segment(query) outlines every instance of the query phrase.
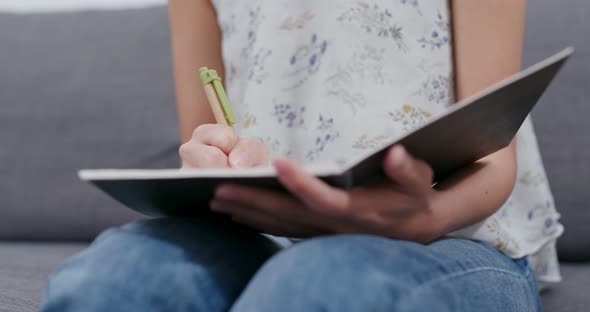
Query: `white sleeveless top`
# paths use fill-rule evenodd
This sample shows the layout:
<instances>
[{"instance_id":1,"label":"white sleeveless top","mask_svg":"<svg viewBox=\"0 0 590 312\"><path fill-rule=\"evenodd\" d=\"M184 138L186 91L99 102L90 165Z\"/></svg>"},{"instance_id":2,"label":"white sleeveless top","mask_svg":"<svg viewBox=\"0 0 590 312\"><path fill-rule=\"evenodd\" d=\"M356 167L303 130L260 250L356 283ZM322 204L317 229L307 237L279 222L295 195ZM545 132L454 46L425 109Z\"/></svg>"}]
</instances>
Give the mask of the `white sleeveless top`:
<instances>
[{"instance_id":1,"label":"white sleeveless top","mask_svg":"<svg viewBox=\"0 0 590 312\"><path fill-rule=\"evenodd\" d=\"M241 136L258 137L267 143L272 155L284 154L304 163L331 161L352 157L380 146L384 141L401 135L444 111L454 102L451 46L448 5L446 0L337 0L213 0L223 35L223 56L225 67L227 92L238 119L236 129ZM450 235L488 242L512 258L528 257L540 282L554 282L560 280L555 248L555 240L563 231L548 184L530 118L518 133L518 179L512 195L499 211L482 222L456 232Z\"/></svg>"}]
</instances>

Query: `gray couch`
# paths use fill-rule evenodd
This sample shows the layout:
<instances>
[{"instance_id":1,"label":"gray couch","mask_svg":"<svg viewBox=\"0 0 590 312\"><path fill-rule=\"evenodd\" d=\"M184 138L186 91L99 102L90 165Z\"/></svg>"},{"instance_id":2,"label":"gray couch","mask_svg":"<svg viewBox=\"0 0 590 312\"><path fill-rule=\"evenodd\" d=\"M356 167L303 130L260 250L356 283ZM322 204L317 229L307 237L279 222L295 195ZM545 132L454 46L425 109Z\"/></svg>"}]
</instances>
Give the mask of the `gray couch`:
<instances>
[{"instance_id":1,"label":"gray couch","mask_svg":"<svg viewBox=\"0 0 590 312\"><path fill-rule=\"evenodd\" d=\"M0 14L0 311L36 311L48 273L65 258L83 249L96 234L106 227L124 223L139 216L77 179L76 170L80 168L167 168L177 166L178 133L175 115L166 10L162 6L145 9L104 12L83 12L48 14ZM533 114L548 173L566 231L558 245L564 282L542 294L545 311L586 311L590 308L590 217L588 185L590 181L590 129L586 120L590 110L587 100L590 95L590 46L586 32L590 30L590 2L583 0L558 1L530 0L525 47L525 63L529 64L545 57L567 45L576 45L577 53L545 95Z\"/></svg>"}]
</instances>

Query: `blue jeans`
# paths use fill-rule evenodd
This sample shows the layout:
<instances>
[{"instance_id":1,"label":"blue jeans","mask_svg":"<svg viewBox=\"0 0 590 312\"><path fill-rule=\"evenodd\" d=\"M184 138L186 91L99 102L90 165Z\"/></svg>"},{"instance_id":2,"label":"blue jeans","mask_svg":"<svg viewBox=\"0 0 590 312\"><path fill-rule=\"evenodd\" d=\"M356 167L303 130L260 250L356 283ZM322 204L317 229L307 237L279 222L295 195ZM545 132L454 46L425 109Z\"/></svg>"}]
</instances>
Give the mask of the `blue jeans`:
<instances>
[{"instance_id":1,"label":"blue jeans","mask_svg":"<svg viewBox=\"0 0 590 312\"><path fill-rule=\"evenodd\" d=\"M139 221L108 230L99 236L88 249L70 259L51 275L42 305L42 311L255 311L501 311L541 311L540 302L533 274L525 259L512 260L486 244L469 240L444 238L427 245L366 235L336 235L308 239L283 249L270 239L247 229L230 224L177 218L164 218Z\"/></svg>"}]
</instances>

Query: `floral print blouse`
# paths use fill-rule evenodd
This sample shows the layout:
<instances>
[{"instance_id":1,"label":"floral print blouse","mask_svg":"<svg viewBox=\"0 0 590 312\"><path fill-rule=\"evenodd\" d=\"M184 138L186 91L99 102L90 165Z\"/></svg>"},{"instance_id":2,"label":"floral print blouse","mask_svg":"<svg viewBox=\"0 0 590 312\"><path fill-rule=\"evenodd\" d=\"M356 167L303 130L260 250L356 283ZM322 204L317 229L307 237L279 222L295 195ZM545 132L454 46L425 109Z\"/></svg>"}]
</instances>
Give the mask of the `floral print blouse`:
<instances>
[{"instance_id":1,"label":"floral print blouse","mask_svg":"<svg viewBox=\"0 0 590 312\"><path fill-rule=\"evenodd\" d=\"M241 136L261 138L268 145L272 155L283 154L305 163L333 161L352 157L378 147L391 138L400 136L446 110L453 102L452 43L449 22L450 15L447 0L213 0L223 37L223 56L225 67L227 92L238 119L235 128ZM556 238L563 232L542 163L531 121L527 119L517 136L518 178L513 193L499 211L485 220L450 235L485 241L513 258L528 257L540 282L555 282L560 280L555 248Z\"/></svg>"}]
</instances>

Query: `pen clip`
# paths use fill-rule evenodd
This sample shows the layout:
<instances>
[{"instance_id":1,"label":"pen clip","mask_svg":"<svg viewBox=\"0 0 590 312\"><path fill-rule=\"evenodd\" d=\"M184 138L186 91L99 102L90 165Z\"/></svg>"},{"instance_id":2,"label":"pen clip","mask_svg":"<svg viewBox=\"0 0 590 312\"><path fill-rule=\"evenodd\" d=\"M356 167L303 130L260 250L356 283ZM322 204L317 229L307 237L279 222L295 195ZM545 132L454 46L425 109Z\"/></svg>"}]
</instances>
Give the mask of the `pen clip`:
<instances>
[{"instance_id":1,"label":"pen clip","mask_svg":"<svg viewBox=\"0 0 590 312\"><path fill-rule=\"evenodd\" d=\"M207 84L212 83L222 107L222 109L227 120L230 125L236 123L236 120L228 99L222 84L221 79L218 75L216 71L212 69L208 69L207 67L204 67L199 70L200 74L200 78L203 85Z\"/></svg>"}]
</instances>

